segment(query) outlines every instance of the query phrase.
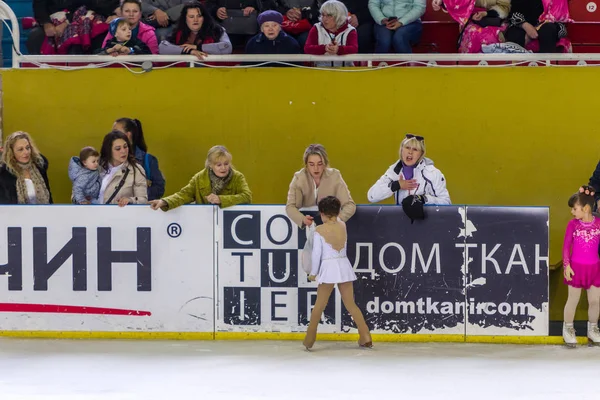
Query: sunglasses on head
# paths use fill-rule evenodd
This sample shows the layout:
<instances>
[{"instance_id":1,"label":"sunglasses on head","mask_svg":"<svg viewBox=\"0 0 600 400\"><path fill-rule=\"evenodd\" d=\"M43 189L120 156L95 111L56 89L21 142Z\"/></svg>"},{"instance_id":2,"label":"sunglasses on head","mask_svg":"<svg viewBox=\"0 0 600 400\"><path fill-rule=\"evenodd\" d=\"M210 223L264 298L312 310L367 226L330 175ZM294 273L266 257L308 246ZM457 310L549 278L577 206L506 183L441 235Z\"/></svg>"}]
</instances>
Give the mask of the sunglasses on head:
<instances>
[{"instance_id":1,"label":"sunglasses on head","mask_svg":"<svg viewBox=\"0 0 600 400\"><path fill-rule=\"evenodd\" d=\"M423 142L425 137L411 134L407 134L406 137L407 139L411 139L414 138L419 141Z\"/></svg>"}]
</instances>

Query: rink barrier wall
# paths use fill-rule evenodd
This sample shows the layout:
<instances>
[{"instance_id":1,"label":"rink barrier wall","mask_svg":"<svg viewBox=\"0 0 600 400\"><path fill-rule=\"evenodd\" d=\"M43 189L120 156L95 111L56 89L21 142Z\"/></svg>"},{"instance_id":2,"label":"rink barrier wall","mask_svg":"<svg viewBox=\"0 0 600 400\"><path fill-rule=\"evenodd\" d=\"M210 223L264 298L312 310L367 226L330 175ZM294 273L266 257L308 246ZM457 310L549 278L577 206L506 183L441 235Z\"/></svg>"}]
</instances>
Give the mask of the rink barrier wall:
<instances>
[{"instance_id":1,"label":"rink barrier wall","mask_svg":"<svg viewBox=\"0 0 600 400\"><path fill-rule=\"evenodd\" d=\"M307 233L290 222L282 205L235 206L224 210L211 206L186 206L164 213L145 206L0 206L0 336L51 338L207 340L300 340L304 335L317 284L307 280L300 266ZM557 338L548 337L548 208L540 207L426 206L427 220L411 223L397 206L357 206L357 212L348 223L348 257L357 274L355 297L377 341L420 342L555 343ZM326 309L320 329L319 340L357 340L356 330L336 291Z\"/></svg>"},{"instance_id":2,"label":"rink barrier wall","mask_svg":"<svg viewBox=\"0 0 600 400\"><path fill-rule=\"evenodd\" d=\"M289 68L228 69L224 68L156 68L150 73L134 74L122 68L68 71L40 68L36 70L16 69L0 71L2 83L4 137L17 130L30 132L41 152L49 159L49 176L55 202L70 203L71 185L67 172L69 159L85 146L100 147L103 136L109 132L115 119L125 116L142 120L148 150L158 158L170 193L186 185L191 177L203 167L205 154L215 144L226 145L233 155L233 163L247 178L256 203L276 203L284 201L293 173L301 168L303 150L311 143L322 143L327 149L332 167L340 169L356 203L368 203L367 190L398 157L399 144L407 131L424 136L427 143L427 155L445 175L453 202L492 205L547 205L551 207L551 265L562 259L562 241L566 225L571 217L565 202L579 185L587 182L598 160L600 141L596 119L600 82L596 68L575 68L555 66L547 68L532 67L490 68L392 68L362 72ZM495 87L536 87L535 102L529 96L517 97L508 90L478 91L473 95L477 104L510 104L513 109L528 110L527 114L511 127L510 137L519 141L507 140L506 124L499 116L501 111L469 112L474 102L462 95L473 86L473 82L494 82ZM72 82L118 82L122 87L135 88L135 101L114 95L112 91L95 90L93 97ZM565 132L586 132L586 146L564 146ZM551 291L561 295L551 319L561 320L566 290L558 281ZM336 114L335 128L324 132L315 128ZM563 158L569 161L569 168L548 171L546 167ZM257 88L272 87L272 82L287 82L286 90L266 91ZM170 87L178 96L159 96L155 90L160 87ZM197 104L194 113L181 113L181 104ZM201 82L204 97L190 88L190 82ZM587 318L585 307L580 306L577 320ZM60 93L63 102L46 93Z\"/></svg>"}]
</instances>

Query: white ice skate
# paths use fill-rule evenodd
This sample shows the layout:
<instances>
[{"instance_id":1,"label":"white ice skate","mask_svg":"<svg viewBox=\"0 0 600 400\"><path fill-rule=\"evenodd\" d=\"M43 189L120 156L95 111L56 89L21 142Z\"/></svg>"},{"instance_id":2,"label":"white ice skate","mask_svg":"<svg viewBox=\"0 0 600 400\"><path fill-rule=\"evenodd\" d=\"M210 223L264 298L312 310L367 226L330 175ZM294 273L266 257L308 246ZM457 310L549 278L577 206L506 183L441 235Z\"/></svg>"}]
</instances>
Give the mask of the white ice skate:
<instances>
[{"instance_id":1,"label":"white ice skate","mask_svg":"<svg viewBox=\"0 0 600 400\"><path fill-rule=\"evenodd\" d=\"M576 333L573 324L568 324L564 323L563 326L563 337L565 344L567 347L572 348L576 347L577 343Z\"/></svg>"},{"instance_id":2,"label":"white ice skate","mask_svg":"<svg viewBox=\"0 0 600 400\"><path fill-rule=\"evenodd\" d=\"M600 346L600 331L597 323L588 322L588 328L587 333L589 345Z\"/></svg>"}]
</instances>

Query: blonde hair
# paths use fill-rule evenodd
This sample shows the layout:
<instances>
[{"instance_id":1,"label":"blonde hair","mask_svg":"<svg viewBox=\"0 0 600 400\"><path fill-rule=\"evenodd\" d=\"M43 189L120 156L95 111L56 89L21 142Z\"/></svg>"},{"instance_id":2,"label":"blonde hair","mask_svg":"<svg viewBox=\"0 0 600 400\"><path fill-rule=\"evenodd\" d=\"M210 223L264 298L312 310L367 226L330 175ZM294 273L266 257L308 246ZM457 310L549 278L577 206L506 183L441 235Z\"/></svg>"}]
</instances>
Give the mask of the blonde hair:
<instances>
[{"instance_id":1,"label":"blonde hair","mask_svg":"<svg viewBox=\"0 0 600 400\"><path fill-rule=\"evenodd\" d=\"M326 167L329 166L329 162L327 153L324 147L320 144L310 144L306 149L303 156L304 165L306 166L307 165L309 156L313 155L317 155L320 156L323 162Z\"/></svg>"},{"instance_id":2,"label":"blonde hair","mask_svg":"<svg viewBox=\"0 0 600 400\"><path fill-rule=\"evenodd\" d=\"M403 161L402 158L402 148L409 146L413 147L423 152L422 153L422 154L417 163L421 161L424 158L426 151L424 140L419 140L415 137L408 138L408 137L401 142L399 152L400 160Z\"/></svg>"},{"instance_id":3,"label":"blonde hair","mask_svg":"<svg viewBox=\"0 0 600 400\"><path fill-rule=\"evenodd\" d=\"M14 146L17 141L23 139L27 140L31 148L31 154L30 161L42 168L45 162L31 137L27 132L17 131L7 137L4 146L4 151L1 156L0 164L4 164L9 172L14 175L20 175L21 170L17 165L17 161L14 152Z\"/></svg>"},{"instance_id":4,"label":"blonde hair","mask_svg":"<svg viewBox=\"0 0 600 400\"><path fill-rule=\"evenodd\" d=\"M232 158L231 154L225 146L220 145L216 145L211 148L208 152L207 157L205 163L205 167L207 168L216 163L219 159L224 158L231 163Z\"/></svg>"}]
</instances>

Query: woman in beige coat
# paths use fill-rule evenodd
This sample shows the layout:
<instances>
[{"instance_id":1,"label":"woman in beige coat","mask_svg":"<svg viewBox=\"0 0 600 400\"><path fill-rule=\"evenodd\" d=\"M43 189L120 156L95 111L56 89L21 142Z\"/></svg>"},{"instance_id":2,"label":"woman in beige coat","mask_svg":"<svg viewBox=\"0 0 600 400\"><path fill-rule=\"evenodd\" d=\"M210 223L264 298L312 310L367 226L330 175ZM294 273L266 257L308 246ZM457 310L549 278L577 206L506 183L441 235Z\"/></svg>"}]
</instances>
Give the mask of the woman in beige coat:
<instances>
[{"instance_id":1,"label":"woman in beige coat","mask_svg":"<svg viewBox=\"0 0 600 400\"><path fill-rule=\"evenodd\" d=\"M300 213L299 208L313 207L317 206L319 200L328 196L334 196L340 200L342 206L339 218L345 222L353 216L356 210L356 206L350 194L348 187L343 179L339 170L330 167L326 149L321 144L311 144L304 152L303 160L306 167L295 173L290 185L287 198L286 211L289 218L302 228L309 226L313 223L313 217Z\"/></svg>"},{"instance_id":2,"label":"woman in beige coat","mask_svg":"<svg viewBox=\"0 0 600 400\"><path fill-rule=\"evenodd\" d=\"M103 204L118 204L121 208L128 204L145 204L148 202L147 195L147 185L143 167L139 165L135 158L134 152L126 135L118 131L112 131L105 136L100 153L101 178L102 182L99 197L96 203Z\"/></svg>"}]
</instances>

